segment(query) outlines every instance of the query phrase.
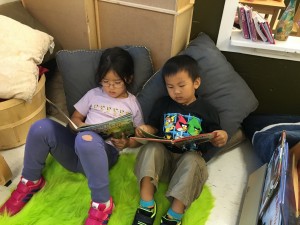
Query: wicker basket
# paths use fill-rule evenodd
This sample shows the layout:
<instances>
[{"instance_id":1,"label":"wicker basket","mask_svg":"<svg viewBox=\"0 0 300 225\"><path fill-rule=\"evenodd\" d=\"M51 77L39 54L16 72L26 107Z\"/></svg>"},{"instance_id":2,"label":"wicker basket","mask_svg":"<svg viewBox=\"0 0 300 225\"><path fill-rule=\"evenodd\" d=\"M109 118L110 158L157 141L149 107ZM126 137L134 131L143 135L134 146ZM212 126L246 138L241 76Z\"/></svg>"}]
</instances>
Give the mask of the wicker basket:
<instances>
[{"instance_id":1,"label":"wicker basket","mask_svg":"<svg viewBox=\"0 0 300 225\"><path fill-rule=\"evenodd\" d=\"M38 120L46 117L45 98L45 76L43 75L40 79L38 85L31 102L27 102L23 100L17 99L11 99L0 103L0 150L15 148L16 147L24 144L26 140L27 134L31 125Z\"/></svg>"}]
</instances>

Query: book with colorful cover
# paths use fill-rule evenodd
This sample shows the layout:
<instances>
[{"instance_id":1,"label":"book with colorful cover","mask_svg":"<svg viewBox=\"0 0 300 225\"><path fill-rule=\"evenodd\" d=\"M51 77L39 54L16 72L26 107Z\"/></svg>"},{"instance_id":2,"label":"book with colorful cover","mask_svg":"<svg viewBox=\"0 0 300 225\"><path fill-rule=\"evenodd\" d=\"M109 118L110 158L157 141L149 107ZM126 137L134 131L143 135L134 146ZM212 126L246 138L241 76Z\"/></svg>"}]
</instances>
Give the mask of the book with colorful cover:
<instances>
[{"instance_id":1,"label":"book with colorful cover","mask_svg":"<svg viewBox=\"0 0 300 225\"><path fill-rule=\"evenodd\" d=\"M289 191L291 191L293 186L290 178L291 176L289 166L290 161L289 158L289 149L288 144L286 140L282 140L281 146L283 149L283 156L281 173L279 191L279 201L282 218L282 225L295 225L295 223L292 223L292 219L290 219L291 207L293 198L290 199L292 193ZM285 133L285 131L282 132Z\"/></svg>"},{"instance_id":2,"label":"book with colorful cover","mask_svg":"<svg viewBox=\"0 0 300 225\"><path fill-rule=\"evenodd\" d=\"M213 133L203 133L201 124L202 120L199 118L190 114L186 114L186 115L178 113L167 113L163 115L163 124L161 136L154 135L146 132L142 130L141 131L144 137L131 137L134 139L142 143L145 143L149 141L165 143L166 145L175 146L179 148L187 149L192 150L198 150L198 144L210 141L211 139L215 137L216 133L212 132Z\"/></svg>"},{"instance_id":3,"label":"book with colorful cover","mask_svg":"<svg viewBox=\"0 0 300 225\"><path fill-rule=\"evenodd\" d=\"M196 142L197 144L204 143L209 141L215 137L216 133L213 132L209 133L202 133L194 136L190 136L174 139L168 139L164 137L157 136L153 134L151 134L145 131L140 129L144 137L129 137L143 144L145 144L150 141L151 142L157 142L165 144L174 145L178 147L179 147L187 143Z\"/></svg>"},{"instance_id":4,"label":"book with colorful cover","mask_svg":"<svg viewBox=\"0 0 300 225\"><path fill-rule=\"evenodd\" d=\"M285 160L286 154L285 156L286 146L286 133L283 131L281 136L280 143L274 151L274 152L269 163L268 164L267 170L264 187L263 190L261 203L259 211L259 215L261 219L269 206L270 202L274 197L274 193L279 191L278 190L282 171L283 164Z\"/></svg>"},{"instance_id":5,"label":"book with colorful cover","mask_svg":"<svg viewBox=\"0 0 300 225\"><path fill-rule=\"evenodd\" d=\"M297 156L297 151L300 155L300 142L294 146L290 149L287 148L286 154L289 155L284 162L283 166L282 177L281 175L280 196L281 198L280 205L283 221L283 225L296 225L300 224L299 211L298 205L299 197L299 176L297 170L297 164L299 160Z\"/></svg>"},{"instance_id":6,"label":"book with colorful cover","mask_svg":"<svg viewBox=\"0 0 300 225\"><path fill-rule=\"evenodd\" d=\"M264 214L262 216L261 220L261 224L266 225L282 225L282 215L280 209L280 203L278 189L274 194L274 195L270 201L270 203Z\"/></svg>"},{"instance_id":7,"label":"book with colorful cover","mask_svg":"<svg viewBox=\"0 0 300 225\"><path fill-rule=\"evenodd\" d=\"M78 127L57 105L48 99L46 99L46 101L58 110L68 121L70 125L74 130L78 132L85 131L93 131L99 134L105 139L111 137L117 138L121 138L123 134L127 137L134 135L134 131L135 131L133 123L132 115L128 114L102 123L95 124L91 124Z\"/></svg>"}]
</instances>

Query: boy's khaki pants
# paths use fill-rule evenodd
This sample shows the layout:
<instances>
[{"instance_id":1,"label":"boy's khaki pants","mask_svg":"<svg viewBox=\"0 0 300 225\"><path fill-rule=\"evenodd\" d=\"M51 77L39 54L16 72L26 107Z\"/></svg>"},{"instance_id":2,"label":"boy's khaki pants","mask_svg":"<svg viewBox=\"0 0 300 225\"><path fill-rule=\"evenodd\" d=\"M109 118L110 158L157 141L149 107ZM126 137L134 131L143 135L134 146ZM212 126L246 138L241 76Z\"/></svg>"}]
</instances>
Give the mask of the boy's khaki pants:
<instances>
[{"instance_id":1,"label":"boy's khaki pants","mask_svg":"<svg viewBox=\"0 0 300 225\"><path fill-rule=\"evenodd\" d=\"M170 152L162 143L149 142L143 146L138 154L135 169L135 174L140 185L142 178L147 176L153 178L151 179L157 190L159 181L163 181L170 182L165 196L171 201L175 198L179 200L188 208L195 199L198 198L208 177L207 167L205 161L198 152L187 152L183 154L178 154Z\"/></svg>"}]
</instances>

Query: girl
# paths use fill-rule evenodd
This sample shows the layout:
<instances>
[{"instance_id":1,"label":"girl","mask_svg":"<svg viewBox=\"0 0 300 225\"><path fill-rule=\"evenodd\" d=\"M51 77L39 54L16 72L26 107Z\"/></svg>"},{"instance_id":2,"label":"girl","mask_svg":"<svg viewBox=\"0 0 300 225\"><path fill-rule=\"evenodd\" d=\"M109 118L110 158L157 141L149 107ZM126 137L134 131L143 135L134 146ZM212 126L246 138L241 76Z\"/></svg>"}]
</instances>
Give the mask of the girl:
<instances>
[{"instance_id":1,"label":"girl","mask_svg":"<svg viewBox=\"0 0 300 225\"><path fill-rule=\"evenodd\" d=\"M26 204L31 199L32 195L44 187L45 181L42 175L42 171L45 165L45 161L49 153L63 166L70 171L83 173L87 177L89 186L91 193L91 205L85 225L107 224L114 207L114 204L109 192L109 184L108 177L109 169L117 162L119 151L127 147L137 147L139 144L123 136L119 139L112 138L105 140L95 132L87 131L76 133L56 122L47 118L36 122L32 126L29 131L25 148L24 163L21 180L16 189L0 209L0 213L8 212L8 214L13 215L19 212ZM128 52L118 47L105 50L102 55L100 60L98 74L98 82L100 87L95 88L89 91L74 105L75 111L70 119L78 126L103 122L116 118L128 113L133 115L134 126L137 127L144 124L139 104L134 96L127 91L127 86L132 82L134 69L133 60Z\"/></svg>"}]
</instances>

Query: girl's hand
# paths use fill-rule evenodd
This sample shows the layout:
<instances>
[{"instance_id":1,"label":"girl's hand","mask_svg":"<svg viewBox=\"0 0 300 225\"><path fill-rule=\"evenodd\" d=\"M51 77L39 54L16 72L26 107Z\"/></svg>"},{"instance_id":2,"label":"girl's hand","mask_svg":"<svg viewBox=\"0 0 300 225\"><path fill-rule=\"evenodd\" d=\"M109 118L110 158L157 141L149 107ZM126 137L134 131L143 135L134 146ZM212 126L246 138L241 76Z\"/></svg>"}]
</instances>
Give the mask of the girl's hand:
<instances>
[{"instance_id":1,"label":"girl's hand","mask_svg":"<svg viewBox=\"0 0 300 225\"><path fill-rule=\"evenodd\" d=\"M153 134L156 133L156 129L153 127L149 125L142 125L138 127L135 130L135 136L140 137L144 137L144 136L141 130L145 131L145 132Z\"/></svg>"},{"instance_id":2,"label":"girl's hand","mask_svg":"<svg viewBox=\"0 0 300 225\"><path fill-rule=\"evenodd\" d=\"M212 145L216 147L222 147L226 144L228 139L228 135L226 131L222 130L217 130L213 132L217 134L216 135L211 141Z\"/></svg>"},{"instance_id":3,"label":"girl's hand","mask_svg":"<svg viewBox=\"0 0 300 225\"><path fill-rule=\"evenodd\" d=\"M122 133L122 137L117 139L118 138L111 138L111 141L116 148L120 151L129 146L129 139L127 138L126 137L124 133Z\"/></svg>"}]
</instances>

